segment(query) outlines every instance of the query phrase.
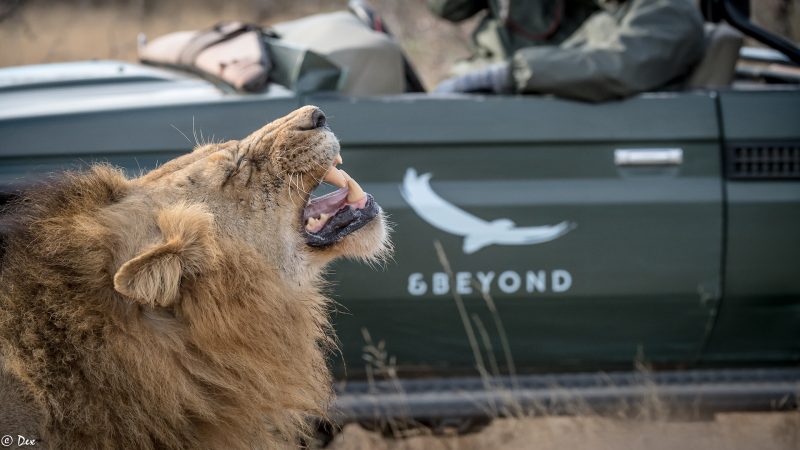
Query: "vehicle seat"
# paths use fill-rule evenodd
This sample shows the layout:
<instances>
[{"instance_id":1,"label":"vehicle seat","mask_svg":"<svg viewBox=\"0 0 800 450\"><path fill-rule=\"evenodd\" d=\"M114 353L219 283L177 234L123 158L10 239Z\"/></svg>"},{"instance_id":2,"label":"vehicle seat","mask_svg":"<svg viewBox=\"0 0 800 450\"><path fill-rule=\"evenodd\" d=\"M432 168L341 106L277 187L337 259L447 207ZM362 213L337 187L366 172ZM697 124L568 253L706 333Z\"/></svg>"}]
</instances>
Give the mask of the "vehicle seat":
<instances>
[{"instance_id":1,"label":"vehicle seat","mask_svg":"<svg viewBox=\"0 0 800 450\"><path fill-rule=\"evenodd\" d=\"M282 41L305 48L324 56L342 69L346 77L339 91L347 95L360 96L396 94L403 93L405 88L403 57L401 49L397 43L385 34L370 29L349 11L338 12L314 15L296 20L273 25L272 29L276 31Z\"/></svg>"},{"instance_id":2,"label":"vehicle seat","mask_svg":"<svg viewBox=\"0 0 800 450\"><path fill-rule=\"evenodd\" d=\"M704 56L688 78L687 88L694 89L722 87L730 85L735 75L736 65L739 58L739 52L743 42L743 35L729 25L722 23L717 24L705 23L705 47Z\"/></svg>"}]
</instances>

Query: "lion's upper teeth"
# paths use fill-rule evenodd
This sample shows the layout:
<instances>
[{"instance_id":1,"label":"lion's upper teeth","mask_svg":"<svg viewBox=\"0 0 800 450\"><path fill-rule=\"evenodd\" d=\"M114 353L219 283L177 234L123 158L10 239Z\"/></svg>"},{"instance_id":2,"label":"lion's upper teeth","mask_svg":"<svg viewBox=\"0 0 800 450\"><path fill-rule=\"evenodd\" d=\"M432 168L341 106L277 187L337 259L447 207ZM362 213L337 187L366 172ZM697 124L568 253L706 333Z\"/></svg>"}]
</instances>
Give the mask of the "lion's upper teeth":
<instances>
[{"instance_id":1,"label":"lion's upper teeth","mask_svg":"<svg viewBox=\"0 0 800 450\"><path fill-rule=\"evenodd\" d=\"M324 181L338 187L342 188L347 184L346 179L341 170L338 169L334 166L332 166L323 177L323 181Z\"/></svg>"},{"instance_id":2,"label":"lion's upper teeth","mask_svg":"<svg viewBox=\"0 0 800 450\"><path fill-rule=\"evenodd\" d=\"M334 161L334 166L343 164L343 160L341 154L337 154Z\"/></svg>"},{"instance_id":3,"label":"lion's upper teeth","mask_svg":"<svg viewBox=\"0 0 800 450\"><path fill-rule=\"evenodd\" d=\"M332 166L323 177L324 181L339 187L337 191L325 195L321 197L311 198L303 211L303 218L305 222L305 229L311 233L317 233L324 228L328 221L344 208L359 209L365 208L368 197L360 185L345 172Z\"/></svg>"},{"instance_id":4,"label":"lion's upper teeth","mask_svg":"<svg viewBox=\"0 0 800 450\"><path fill-rule=\"evenodd\" d=\"M357 203L365 198L365 193L358 183L347 174L347 173L343 171L346 180L348 188L347 203Z\"/></svg>"}]
</instances>

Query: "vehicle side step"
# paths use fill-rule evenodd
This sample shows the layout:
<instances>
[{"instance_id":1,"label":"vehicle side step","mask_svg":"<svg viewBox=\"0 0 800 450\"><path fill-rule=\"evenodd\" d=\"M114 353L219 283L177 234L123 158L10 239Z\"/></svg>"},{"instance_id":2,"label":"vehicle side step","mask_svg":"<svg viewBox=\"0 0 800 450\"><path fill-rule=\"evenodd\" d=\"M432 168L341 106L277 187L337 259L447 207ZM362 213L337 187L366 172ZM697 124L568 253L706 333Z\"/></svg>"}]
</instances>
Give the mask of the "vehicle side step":
<instances>
[{"instance_id":1,"label":"vehicle side step","mask_svg":"<svg viewBox=\"0 0 800 450\"><path fill-rule=\"evenodd\" d=\"M430 418L464 418L538 413L559 414L574 412L577 406L590 408L592 412L612 411L621 405L656 399L662 404L690 406L699 411L726 411L788 409L797 407L800 393L800 368L696 370L660 372L625 372L531 375L482 379L477 377L463 378L412 379L371 382L349 381L339 388L333 419L340 423L391 418L421 419Z\"/></svg>"}]
</instances>

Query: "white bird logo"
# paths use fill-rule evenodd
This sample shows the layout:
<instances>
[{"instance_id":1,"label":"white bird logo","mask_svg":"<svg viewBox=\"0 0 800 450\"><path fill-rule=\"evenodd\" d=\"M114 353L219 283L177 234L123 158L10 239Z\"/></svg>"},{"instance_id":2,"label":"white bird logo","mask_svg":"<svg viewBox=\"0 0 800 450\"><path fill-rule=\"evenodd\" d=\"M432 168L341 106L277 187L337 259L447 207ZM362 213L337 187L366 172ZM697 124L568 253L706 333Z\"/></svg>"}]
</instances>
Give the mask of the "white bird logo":
<instances>
[{"instance_id":1,"label":"white bird logo","mask_svg":"<svg viewBox=\"0 0 800 450\"><path fill-rule=\"evenodd\" d=\"M567 220L551 226L517 227L511 219L501 218L489 222L467 212L446 201L433 191L430 185L431 173L417 175L415 168L407 168L401 188L401 195L416 213L424 220L433 226L445 232L464 237L463 250L465 254L471 254L489 245L527 245L538 244L554 240L575 228L575 224Z\"/></svg>"}]
</instances>

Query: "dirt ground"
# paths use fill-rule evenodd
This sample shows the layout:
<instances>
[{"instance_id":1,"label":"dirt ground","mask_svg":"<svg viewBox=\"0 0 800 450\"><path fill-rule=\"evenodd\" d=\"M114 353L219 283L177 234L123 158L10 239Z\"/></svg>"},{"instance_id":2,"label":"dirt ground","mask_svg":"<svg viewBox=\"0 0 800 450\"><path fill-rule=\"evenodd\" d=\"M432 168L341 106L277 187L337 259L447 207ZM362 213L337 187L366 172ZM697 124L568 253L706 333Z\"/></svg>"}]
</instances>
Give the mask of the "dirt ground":
<instances>
[{"instance_id":1,"label":"dirt ground","mask_svg":"<svg viewBox=\"0 0 800 450\"><path fill-rule=\"evenodd\" d=\"M528 449L545 450L560 449L615 450L800 450L800 411L777 413L732 413L718 414L709 420L699 421L653 420L627 420L598 417L549 417L495 420L488 427L477 433L448 437L424 435L401 439L385 438L377 433L368 431L355 424L347 425L327 448L335 450L429 450Z\"/></svg>"}]
</instances>

